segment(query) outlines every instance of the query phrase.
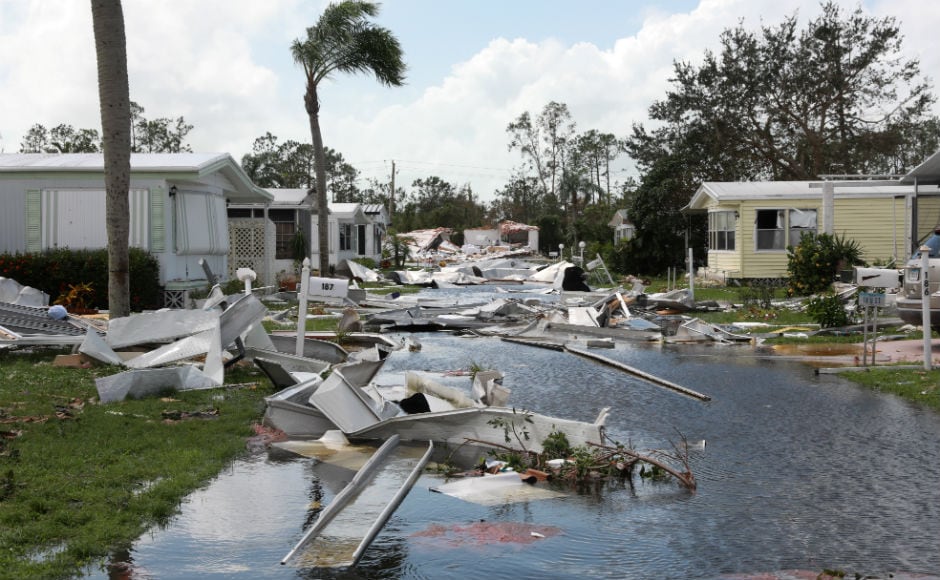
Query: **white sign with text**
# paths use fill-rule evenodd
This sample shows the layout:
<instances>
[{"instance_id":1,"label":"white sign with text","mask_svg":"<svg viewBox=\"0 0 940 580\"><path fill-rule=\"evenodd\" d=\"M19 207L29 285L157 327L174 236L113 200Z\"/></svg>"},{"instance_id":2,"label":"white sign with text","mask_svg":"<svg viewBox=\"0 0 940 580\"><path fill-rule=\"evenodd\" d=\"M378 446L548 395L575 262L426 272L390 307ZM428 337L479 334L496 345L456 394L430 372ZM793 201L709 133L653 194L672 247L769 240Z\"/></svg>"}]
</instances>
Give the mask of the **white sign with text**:
<instances>
[{"instance_id":1,"label":"white sign with text","mask_svg":"<svg viewBox=\"0 0 940 580\"><path fill-rule=\"evenodd\" d=\"M309 284L307 293L308 297L315 298L331 297L334 298L345 298L348 294L348 280L344 279L313 277L309 277Z\"/></svg>"}]
</instances>

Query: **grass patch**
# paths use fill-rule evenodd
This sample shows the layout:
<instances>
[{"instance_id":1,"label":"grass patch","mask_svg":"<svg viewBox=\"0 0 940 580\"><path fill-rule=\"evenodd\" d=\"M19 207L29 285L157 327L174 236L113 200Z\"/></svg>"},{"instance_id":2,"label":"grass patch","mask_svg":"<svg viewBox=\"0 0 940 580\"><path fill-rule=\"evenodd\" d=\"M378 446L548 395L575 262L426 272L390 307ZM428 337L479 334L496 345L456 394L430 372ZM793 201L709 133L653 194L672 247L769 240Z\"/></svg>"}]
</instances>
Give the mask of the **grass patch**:
<instances>
[{"instance_id":1,"label":"grass patch","mask_svg":"<svg viewBox=\"0 0 940 580\"><path fill-rule=\"evenodd\" d=\"M889 365L880 367L871 367L863 372L842 373L841 376L876 391L893 394L935 410L940 410L940 370L932 370L892 369Z\"/></svg>"},{"instance_id":2,"label":"grass patch","mask_svg":"<svg viewBox=\"0 0 940 580\"><path fill-rule=\"evenodd\" d=\"M818 327L818 325L812 322L806 313L787 309L765 309L750 307L752 308L741 308L725 311L699 311L684 313L688 316L697 318L715 324L731 324L737 322L762 322L776 327L797 326L805 326ZM766 329L758 329L757 332L766 332Z\"/></svg>"},{"instance_id":3,"label":"grass patch","mask_svg":"<svg viewBox=\"0 0 940 580\"><path fill-rule=\"evenodd\" d=\"M63 578L78 575L81 569L107 556L111 551L125 549L151 526L164 524L175 514L182 499L208 481L245 450L245 441L264 408L263 396L274 391L268 381L252 367L227 371L226 382L239 387L169 393L170 398L152 398L97 405L94 378L118 371L111 367L80 369L55 367L50 364L55 352L45 351L34 354L0 352L0 472L0 568L6 578ZM164 420L179 413L203 413L210 418Z\"/></svg>"}]
</instances>

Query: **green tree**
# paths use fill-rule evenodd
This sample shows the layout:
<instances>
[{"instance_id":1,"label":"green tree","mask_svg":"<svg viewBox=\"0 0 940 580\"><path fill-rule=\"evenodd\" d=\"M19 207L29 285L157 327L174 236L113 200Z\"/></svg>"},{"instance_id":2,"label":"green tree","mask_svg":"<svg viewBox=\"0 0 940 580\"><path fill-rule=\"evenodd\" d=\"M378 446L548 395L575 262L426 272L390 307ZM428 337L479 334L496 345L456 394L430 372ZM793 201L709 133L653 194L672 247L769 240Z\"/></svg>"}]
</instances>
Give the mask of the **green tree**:
<instances>
[{"instance_id":1,"label":"green tree","mask_svg":"<svg viewBox=\"0 0 940 580\"><path fill-rule=\"evenodd\" d=\"M108 307L112 319L130 314L129 237L130 136L130 105L123 12L120 0L91 0L97 63L100 112L102 126L106 199L106 226L108 238Z\"/></svg>"},{"instance_id":2,"label":"green tree","mask_svg":"<svg viewBox=\"0 0 940 580\"><path fill-rule=\"evenodd\" d=\"M624 151L623 141L617 138L614 134L601 132L592 129L575 137L572 155L572 164L586 179L591 185L586 190L588 196L597 191L598 200L610 205L612 196L611 165Z\"/></svg>"},{"instance_id":3,"label":"green tree","mask_svg":"<svg viewBox=\"0 0 940 580\"><path fill-rule=\"evenodd\" d=\"M920 153L936 150L938 122L927 113L934 100L928 82L920 77L918 61L900 58L901 36L893 18L868 18L858 9L845 15L835 2L825 2L819 15L800 30L795 14L776 26L765 26L755 33L740 26L722 32L720 54L707 52L701 66L676 62L671 90L648 110L657 125L652 131L636 124L625 146L639 168L643 184L636 192L630 215L637 228L637 240L631 247L637 258L661 251L660 235L676 230L679 213L702 181L779 180L810 180L827 173L901 173L924 158ZM704 221L690 220L693 248L704 232Z\"/></svg>"},{"instance_id":4,"label":"green tree","mask_svg":"<svg viewBox=\"0 0 940 580\"><path fill-rule=\"evenodd\" d=\"M790 180L813 179L825 173L885 173L898 167L891 163L911 140L910 129L932 120L928 113L934 101L928 80L921 78L918 60L905 60L900 56L902 36L894 19L866 17L859 8L845 15L837 3L829 1L822 5L822 13L799 31L796 14L776 26L766 26L756 33L740 26L722 32L720 55L707 52L701 67L685 63L675 63L674 89L650 108L650 116L661 125L649 135L637 127L631 140L631 153L639 163L648 167L658 146L673 150L678 142L695 138L708 155L698 172L742 177Z\"/></svg>"},{"instance_id":5,"label":"green tree","mask_svg":"<svg viewBox=\"0 0 940 580\"><path fill-rule=\"evenodd\" d=\"M328 147L325 149L327 184L327 189L332 193L333 201L342 203L360 201L359 189L357 185L360 172L353 166L346 162L342 154Z\"/></svg>"},{"instance_id":6,"label":"green tree","mask_svg":"<svg viewBox=\"0 0 940 580\"><path fill-rule=\"evenodd\" d=\"M437 176L431 176L424 179L417 179L412 184L412 192L400 200L396 224L405 231L438 227L453 228L455 236L451 239L456 243L460 243L463 230L470 227L479 227L484 221L485 208L477 199L468 184L459 188Z\"/></svg>"},{"instance_id":7,"label":"green tree","mask_svg":"<svg viewBox=\"0 0 940 580\"><path fill-rule=\"evenodd\" d=\"M315 189L314 153L312 145L291 140L279 144L277 137L269 132L254 141L252 152L242 157L242 167L254 183L262 187L272 188ZM327 183L327 190L332 193L334 202L350 202L359 201L357 182L360 173L357 169L345 161L342 154L326 146L325 150Z\"/></svg>"},{"instance_id":8,"label":"green tree","mask_svg":"<svg viewBox=\"0 0 940 580\"><path fill-rule=\"evenodd\" d=\"M255 140L252 152L243 157L242 166L253 182L262 187L273 188L314 189L315 180L313 146L291 140L279 144L277 137L269 132Z\"/></svg>"},{"instance_id":9,"label":"green tree","mask_svg":"<svg viewBox=\"0 0 940 580\"><path fill-rule=\"evenodd\" d=\"M541 113L533 120L529 112L524 112L505 129L510 136L509 151L518 150L524 159L524 167L538 179L541 185L541 193L558 196L569 153L569 145L574 135L575 125L566 104L552 101L545 105Z\"/></svg>"},{"instance_id":10,"label":"green tree","mask_svg":"<svg viewBox=\"0 0 940 580\"><path fill-rule=\"evenodd\" d=\"M101 140L99 132L94 129L77 129L70 125L62 124L56 126L49 130L41 124L34 124L27 132L20 146L20 153L96 153L101 151Z\"/></svg>"},{"instance_id":11,"label":"green tree","mask_svg":"<svg viewBox=\"0 0 940 580\"><path fill-rule=\"evenodd\" d=\"M359 190L357 202L369 204L382 204L388 207L391 184L386 181L380 181L374 178L369 178L367 185L364 189ZM396 187L395 199L401 200L405 195L404 189L400 187Z\"/></svg>"},{"instance_id":12,"label":"green tree","mask_svg":"<svg viewBox=\"0 0 940 580\"><path fill-rule=\"evenodd\" d=\"M131 130L131 153L175 153L192 151L189 145L185 143L185 138L193 128L182 116L175 119L163 118L149 120L143 116L144 108L130 100ZM76 128L67 124L59 124L50 130L40 124L34 124L27 132L20 146L20 153L98 153L103 151L101 138L98 129Z\"/></svg>"},{"instance_id":13,"label":"green tree","mask_svg":"<svg viewBox=\"0 0 940 580\"><path fill-rule=\"evenodd\" d=\"M399 42L389 30L372 24L368 19L378 14L378 3L348 0L328 5L315 25L308 28L304 39L296 39L290 47L294 61L303 67L306 79L305 108L308 115L314 150L317 195L320 272L327 272L329 267L328 209L326 186L326 158L319 120L320 102L318 91L321 82L335 73L373 73L377 81L386 86L399 86L403 84L406 67Z\"/></svg>"},{"instance_id":14,"label":"green tree","mask_svg":"<svg viewBox=\"0 0 940 580\"><path fill-rule=\"evenodd\" d=\"M663 158L645 175L642 183L635 193L628 213L636 228L635 237L628 241L622 251L628 253L623 262L626 270L633 273L660 274L670 267L679 267L684 263L687 238L692 248L704 248L704 232L702 219L683 215L679 210L690 195L691 185L682 158Z\"/></svg>"},{"instance_id":15,"label":"green tree","mask_svg":"<svg viewBox=\"0 0 940 580\"><path fill-rule=\"evenodd\" d=\"M544 211L543 204L545 196L540 193L540 186L537 178L517 172L505 186L495 192L495 198L491 204L491 212L497 220L500 217L523 223L530 224Z\"/></svg>"},{"instance_id":16,"label":"green tree","mask_svg":"<svg viewBox=\"0 0 940 580\"><path fill-rule=\"evenodd\" d=\"M131 105L131 147L133 153L169 153L192 152L191 147L185 143L185 138L193 128L193 125L186 123L183 116L173 119L163 117L151 120L143 116L144 108L132 100Z\"/></svg>"}]
</instances>

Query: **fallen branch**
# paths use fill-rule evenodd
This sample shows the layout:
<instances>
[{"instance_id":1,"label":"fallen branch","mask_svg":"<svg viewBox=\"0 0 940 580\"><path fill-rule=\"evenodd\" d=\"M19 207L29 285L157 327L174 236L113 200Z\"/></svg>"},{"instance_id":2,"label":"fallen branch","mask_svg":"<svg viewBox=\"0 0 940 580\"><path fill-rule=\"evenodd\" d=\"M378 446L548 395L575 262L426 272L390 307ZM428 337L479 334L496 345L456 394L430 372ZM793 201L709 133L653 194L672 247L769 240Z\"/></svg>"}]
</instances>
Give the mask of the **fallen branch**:
<instances>
[{"instance_id":1,"label":"fallen branch","mask_svg":"<svg viewBox=\"0 0 940 580\"><path fill-rule=\"evenodd\" d=\"M650 456L643 455L634 451L623 448L613 447L596 443L588 442L588 445L621 453L632 457L655 466L674 476L681 484L691 491L695 491L697 486L691 471L681 472L669 465Z\"/></svg>"}]
</instances>

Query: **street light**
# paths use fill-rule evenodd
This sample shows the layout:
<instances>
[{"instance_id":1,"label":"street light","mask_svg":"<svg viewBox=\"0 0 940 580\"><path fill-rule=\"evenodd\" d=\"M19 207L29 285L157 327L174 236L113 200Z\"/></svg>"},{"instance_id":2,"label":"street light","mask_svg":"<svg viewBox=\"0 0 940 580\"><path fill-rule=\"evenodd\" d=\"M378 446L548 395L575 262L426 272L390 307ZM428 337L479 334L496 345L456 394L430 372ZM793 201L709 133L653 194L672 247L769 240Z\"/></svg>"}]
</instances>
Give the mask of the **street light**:
<instances>
[{"instance_id":1,"label":"street light","mask_svg":"<svg viewBox=\"0 0 940 580\"><path fill-rule=\"evenodd\" d=\"M578 243L578 244L580 252L580 262L582 269L584 266L584 259L583 255L586 244L583 240Z\"/></svg>"},{"instance_id":2,"label":"street light","mask_svg":"<svg viewBox=\"0 0 940 580\"><path fill-rule=\"evenodd\" d=\"M560 260L564 261L564 256L563 252L564 248L564 244L562 243L561 242L558 246L559 250L559 256Z\"/></svg>"}]
</instances>

